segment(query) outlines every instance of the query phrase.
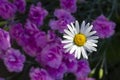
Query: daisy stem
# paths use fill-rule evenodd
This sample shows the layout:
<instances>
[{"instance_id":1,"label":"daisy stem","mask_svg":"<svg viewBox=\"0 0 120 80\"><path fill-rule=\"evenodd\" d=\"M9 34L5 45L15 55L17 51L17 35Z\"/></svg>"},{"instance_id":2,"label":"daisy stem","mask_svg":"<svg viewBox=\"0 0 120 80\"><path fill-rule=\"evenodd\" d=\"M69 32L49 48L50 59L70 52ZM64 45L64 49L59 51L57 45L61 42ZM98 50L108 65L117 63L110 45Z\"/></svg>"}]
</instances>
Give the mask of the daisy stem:
<instances>
[{"instance_id":1,"label":"daisy stem","mask_svg":"<svg viewBox=\"0 0 120 80\"><path fill-rule=\"evenodd\" d=\"M117 1L115 0L113 0L112 8L110 13L108 17L109 20L112 16L115 10L117 5Z\"/></svg>"},{"instance_id":2,"label":"daisy stem","mask_svg":"<svg viewBox=\"0 0 120 80\"><path fill-rule=\"evenodd\" d=\"M107 39L104 41L106 42L105 49L103 53L102 63L101 64L101 68L103 68L103 66L105 70L105 74L108 74L106 62L106 53L109 46L109 44L111 40L111 38Z\"/></svg>"},{"instance_id":3,"label":"daisy stem","mask_svg":"<svg viewBox=\"0 0 120 80\"><path fill-rule=\"evenodd\" d=\"M103 46L105 45L105 48L102 55L101 56L98 62L94 68L92 69L96 69L101 63L101 69L104 65L106 60L106 52L109 42L109 40L108 42L105 38L104 40L102 40L100 47L98 50L97 54L99 54ZM106 73L107 73L107 72L106 71Z\"/></svg>"}]
</instances>

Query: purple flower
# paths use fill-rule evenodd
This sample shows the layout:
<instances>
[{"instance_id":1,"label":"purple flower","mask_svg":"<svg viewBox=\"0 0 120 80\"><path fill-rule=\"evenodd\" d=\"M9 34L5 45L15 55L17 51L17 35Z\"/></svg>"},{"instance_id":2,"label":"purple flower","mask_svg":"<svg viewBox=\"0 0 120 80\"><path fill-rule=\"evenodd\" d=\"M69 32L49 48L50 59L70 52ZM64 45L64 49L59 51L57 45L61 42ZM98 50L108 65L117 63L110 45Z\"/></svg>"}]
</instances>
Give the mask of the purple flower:
<instances>
[{"instance_id":1,"label":"purple flower","mask_svg":"<svg viewBox=\"0 0 120 80\"><path fill-rule=\"evenodd\" d=\"M24 33L22 37L20 38L20 42L23 49L26 53L27 54L32 57L34 57L39 53L37 52L41 52L41 48L37 47L37 45L33 34L32 36L27 34L28 33Z\"/></svg>"},{"instance_id":2,"label":"purple flower","mask_svg":"<svg viewBox=\"0 0 120 80\"><path fill-rule=\"evenodd\" d=\"M18 41L20 37L21 37L24 32L23 25L20 23L16 23L18 24L14 24L10 26L10 31L9 31L12 38Z\"/></svg>"},{"instance_id":3,"label":"purple flower","mask_svg":"<svg viewBox=\"0 0 120 80\"><path fill-rule=\"evenodd\" d=\"M87 77L90 72L91 71L87 60L80 60L78 63L78 67L75 73L78 79L82 79L86 77Z\"/></svg>"},{"instance_id":4,"label":"purple flower","mask_svg":"<svg viewBox=\"0 0 120 80\"><path fill-rule=\"evenodd\" d=\"M26 24L24 25L25 29L25 32L30 35L32 36L33 35L36 33L40 32L39 31L38 26L37 28L36 24L32 23L31 21L27 20Z\"/></svg>"},{"instance_id":5,"label":"purple flower","mask_svg":"<svg viewBox=\"0 0 120 80\"><path fill-rule=\"evenodd\" d=\"M92 22L94 23L92 23L94 27L92 28L97 31L97 35L101 38L108 38L114 34L115 30L113 29L115 29L115 25L116 25L114 22L110 21L103 15L102 15L98 17L97 18L97 19Z\"/></svg>"},{"instance_id":6,"label":"purple flower","mask_svg":"<svg viewBox=\"0 0 120 80\"><path fill-rule=\"evenodd\" d=\"M15 39L17 42L29 56L35 57L38 53L40 53L43 47L46 46L47 42L47 38L45 32L39 30L37 26L33 23L31 21L27 20L26 24L24 25L24 29L21 23L15 24L13 24L10 28L10 33L13 39Z\"/></svg>"},{"instance_id":7,"label":"purple flower","mask_svg":"<svg viewBox=\"0 0 120 80\"><path fill-rule=\"evenodd\" d=\"M34 38L37 46L42 48L46 46L47 44L47 37L45 32L41 31L40 31L34 35Z\"/></svg>"},{"instance_id":8,"label":"purple flower","mask_svg":"<svg viewBox=\"0 0 120 80\"><path fill-rule=\"evenodd\" d=\"M11 47L10 40L10 36L8 32L2 29L0 29L0 43L1 47L0 45L0 50L6 50Z\"/></svg>"},{"instance_id":9,"label":"purple flower","mask_svg":"<svg viewBox=\"0 0 120 80\"><path fill-rule=\"evenodd\" d=\"M55 31L49 30L48 29L47 36L47 41L50 45L50 43L54 43L57 37L55 33L53 32Z\"/></svg>"},{"instance_id":10,"label":"purple flower","mask_svg":"<svg viewBox=\"0 0 120 80\"><path fill-rule=\"evenodd\" d=\"M40 56L37 56L36 60L41 64L44 66L48 66L54 68L58 68L60 66L62 59L62 54L61 49L59 44L55 44L54 42L54 45L47 45L47 47L45 47L39 55Z\"/></svg>"},{"instance_id":11,"label":"purple flower","mask_svg":"<svg viewBox=\"0 0 120 80\"><path fill-rule=\"evenodd\" d=\"M64 74L66 71L67 73L67 68L65 64L64 63L60 63L62 64L58 67L60 68L54 69L56 68L46 67L46 68L48 72L50 75L51 76L56 80L63 80Z\"/></svg>"},{"instance_id":12,"label":"purple flower","mask_svg":"<svg viewBox=\"0 0 120 80\"><path fill-rule=\"evenodd\" d=\"M60 0L60 4L61 8L62 8L72 13L75 13L77 9L77 5L76 4L77 0Z\"/></svg>"},{"instance_id":13,"label":"purple flower","mask_svg":"<svg viewBox=\"0 0 120 80\"><path fill-rule=\"evenodd\" d=\"M21 39L21 41L23 45L22 46L25 52L29 55L33 57L36 57L40 52L41 54L42 49L47 45L47 40L45 32L41 31L37 31L35 28L32 30L33 27L28 29L31 30L30 32L35 31L37 32L32 35L29 35L29 32L27 32L25 33Z\"/></svg>"},{"instance_id":14,"label":"purple flower","mask_svg":"<svg viewBox=\"0 0 120 80\"><path fill-rule=\"evenodd\" d=\"M68 53L64 54L63 62L66 64L67 68L67 72L70 73L68 72L72 73L75 73L78 67L77 61L74 56L75 55L67 54Z\"/></svg>"},{"instance_id":15,"label":"purple flower","mask_svg":"<svg viewBox=\"0 0 120 80\"><path fill-rule=\"evenodd\" d=\"M74 21L75 20L73 16L68 12L62 9L56 9L54 13L54 15L59 19L57 20L50 20L49 25L53 30L58 30L62 33L65 31L63 30L67 28L67 24L68 24Z\"/></svg>"},{"instance_id":16,"label":"purple flower","mask_svg":"<svg viewBox=\"0 0 120 80\"><path fill-rule=\"evenodd\" d=\"M41 31L38 31L34 29L32 30L32 28L28 28L29 30L25 32L21 38L20 37L20 42L22 47L26 53L30 56L34 57L38 55L42 50L44 47L44 45L45 47L47 43L46 40L46 36L45 32ZM30 29L31 31L30 32L34 33L32 34L30 34L29 31ZM36 31L35 33L33 32Z\"/></svg>"},{"instance_id":17,"label":"purple flower","mask_svg":"<svg viewBox=\"0 0 120 80\"><path fill-rule=\"evenodd\" d=\"M24 13L25 11L26 4L26 0L13 0L14 4L16 5L17 9L20 13Z\"/></svg>"},{"instance_id":18,"label":"purple flower","mask_svg":"<svg viewBox=\"0 0 120 80\"><path fill-rule=\"evenodd\" d=\"M47 43L50 45L54 45L56 43L60 45L62 45L61 42L61 38L58 37L53 30L49 30L47 33ZM62 49L62 46L61 47Z\"/></svg>"},{"instance_id":19,"label":"purple flower","mask_svg":"<svg viewBox=\"0 0 120 80\"><path fill-rule=\"evenodd\" d=\"M32 67L29 74L30 76L30 80L53 80L49 75L45 69L34 68Z\"/></svg>"},{"instance_id":20,"label":"purple flower","mask_svg":"<svg viewBox=\"0 0 120 80\"><path fill-rule=\"evenodd\" d=\"M9 72L21 72L24 66L25 58L25 56L21 54L19 50L17 50L10 48L12 49L9 49L7 50L5 55L3 59L4 63L7 68Z\"/></svg>"},{"instance_id":21,"label":"purple flower","mask_svg":"<svg viewBox=\"0 0 120 80\"><path fill-rule=\"evenodd\" d=\"M89 73L90 73L90 68L87 60L81 60L77 61L74 57L74 55L68 54L64 54L63 62L61 62L65 64L67 69L65 73L63 74L70 73L71 73L75 75L77 79L78 80L89 80L89 78L87 78ZM92 79L91 78L91 80L92 80Z\"/></svg>"},{"instance_id":22,"label":"purple flower","mask_svg":"<svg viewBox=\"0 0 120 80\"><path fill-rule=\"evenodd\" d=\"M62 33L64 32L62 31L68 27L66 25L68 24L67 20L61 19L57 20L50 20L50 22L49 26L54 30L58 30Z\"/></svg>"},{"instance_id":23,"label":"purple flower","mask_svg":"<svg viewBox=\"0 0 120 80\"><path fill-rule=\"evenodd\" d=\"M42 9L41 3L38 3L37 6L31 5L29 13L29 20L34 23L38 26L41 26L43 23L44 18L47 16L48 12L43 8Z\"/></svg>"},{"instance_id":24,"label":"purple flower","mask_svg":"<svg viewBox=\"0 0 120 80\"><path fill-rule=\"evenodd\" d=\"M33 57L37 56L38 53L40 53L43 47L46 46L47 42L47 38L45 32L39 30L35 24L28 20L27 20L26 24L25 24L23 29L22 24L18 23L19 24L15 24L10 27L10 33L13 39L15 39L17 42L23 49L28 55Z\"/></svg>"},{"instance_id":25,"label":"purple flower","mask_svg":"<svg viewBox=\"0 0 120 80\"><path fill-rule=\"evenodd\" d=\"M32 57L38 56L37 55L41 50L41 48L37 47L37 45L35 41L34 36L30 36L26 34L25 33L21 39L22 48L23 48L26 53L27 54Z\"/></svg>"},{"instance_id":26,"label":"purple flower","mask_svg":"<svg viewBox=\"0 0 120 80\"><path fill-rule=\"evenodd\" d=\"M0 1L0 17L2 17L4 19L9 19L13 17L14 17L14 15L16 12L16 6L13 4L5 0L6 1Z\"/></svg>"},{"instance_id":27,"label":"purple flower","mask_svg":"<svg viewBox=\"0 0 120 80\"><path fill-rule=\"evenodd\" d=\"M68 19L70 21L74 21L75 19L74 18L70 13L63 9L56 9L54 13L55 16L59 19Z\"/></svg>"}]
</instances>

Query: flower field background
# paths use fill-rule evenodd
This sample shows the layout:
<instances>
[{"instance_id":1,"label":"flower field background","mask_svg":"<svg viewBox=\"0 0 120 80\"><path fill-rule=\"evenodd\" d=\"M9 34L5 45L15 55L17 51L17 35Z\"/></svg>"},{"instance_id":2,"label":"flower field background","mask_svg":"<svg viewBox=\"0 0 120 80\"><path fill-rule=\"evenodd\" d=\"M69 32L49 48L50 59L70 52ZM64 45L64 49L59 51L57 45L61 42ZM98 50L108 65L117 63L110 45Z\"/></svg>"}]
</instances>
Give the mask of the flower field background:
<instances>
[{"instance_id":1,"label":"flower field background","mask_svg":"<svg viewBox=\"0 0 120 80\"><path fill-rule=\"evenodd\" d=\"M120 80L120 23L120 0L0 0L0 80ZM63 36L64 32L64 29L67 29L67 25L71 23L77 21L75 20L79 21L80 27L83 21L92 25L93 25L93 30L95 30L98 37L99 37L98 42L94 42L97 44L97 48L92 48L92 53L89 53L89 47L87 53L88 59L84 59L84 56L79 59L75 58L73 54L69 54L69 52L65 52L65 49L63 49L63 45L60 40L64 40Z\"/></svg>"}]
</instances>

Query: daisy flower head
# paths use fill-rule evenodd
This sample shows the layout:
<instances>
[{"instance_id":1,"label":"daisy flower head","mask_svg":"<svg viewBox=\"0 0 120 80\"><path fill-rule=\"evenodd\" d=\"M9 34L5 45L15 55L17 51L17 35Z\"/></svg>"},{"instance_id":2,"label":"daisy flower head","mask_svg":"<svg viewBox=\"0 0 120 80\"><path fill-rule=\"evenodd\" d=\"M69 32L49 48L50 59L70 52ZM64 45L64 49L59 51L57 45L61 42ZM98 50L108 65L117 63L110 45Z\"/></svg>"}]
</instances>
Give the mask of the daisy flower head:
<instances>
[{"instance_id":1,"label":"daisy flower head","mask_svg":"<svg viewBox=\"0 0 120 80\"><path fill-rule=\"evenodd\" d=\"M90 25L90 23L88 23L86 24L84 20L81 25L80 27L78 21L74 21L76 22L73 22L67 25L68 29L66 29L64 30L65 34L63 36L64 40L62 40L62 43L65 44L63 48L65 48L65 52L69 52L70 54L74 54L74 56L78 59L82 58L81 57L81 54L83 58L88 59L87 52L91 52L90 53L94 51L97 51L96 46L97 48L97 44L96 43L98 42L97 38L98 40L98 36L95 35L96 33L97 32L92 30L93 26L94 25Z\"/></svg>"}]
</instances>

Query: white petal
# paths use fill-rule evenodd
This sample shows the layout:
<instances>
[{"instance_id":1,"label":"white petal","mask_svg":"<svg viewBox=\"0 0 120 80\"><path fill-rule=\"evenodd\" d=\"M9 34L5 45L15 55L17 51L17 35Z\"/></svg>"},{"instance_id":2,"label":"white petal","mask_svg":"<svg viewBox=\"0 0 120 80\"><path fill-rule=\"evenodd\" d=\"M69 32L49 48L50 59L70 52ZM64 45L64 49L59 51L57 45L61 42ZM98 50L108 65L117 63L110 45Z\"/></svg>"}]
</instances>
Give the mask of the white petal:
<instances>
[{"instance_id":1,"label":"white petal","mask_svg":"<svg viewBox=\"0 0 120 80\"><path fill-rule=\"evenodd\" d=\"M84 46L85 47L86 47L89 52L96 51L97 51L97 49L91 45L86 43Z\"/></svg>"},{"instance_id":2,"label":"white petal","mask_svg":"<svg viewBox=\"0 0 120 80\"><path fill-rule=\"evenodd\" d=\"M70 43L74 41L68 40L63 40L62 43Z\"/></svg>"},{"instance_id":3,"label":"white petal","mask_svg":"<svg viewBox=\"0 0 120 80\"><path fill-rule=\"evenodd\" d=\"M81 47L83 58L88 59L87 53L86 52L84 48L82 47Z\"/></svg>"},{"instance_id":4,"label":"white petal","mask_svg":"<svg viewBox=\"0 0 120 80\"><path fill-rule=\"evenodd\" d=\"M92 36L88 37L88 39L98 39L100 37L96 36Z\"/></svg>"},{"instance_id":5,"label":"white petal","mask_svg":"<svg viewBox=\"0 0 120 80\"><path fill-rule=\"evenodd\" d=\"M88 37L95 34L96 32L97 31L93 31L91 32L86 36Z\"/></svg>"},{"instance_id":6,"label":"white petal","mask_svg":"<svg viewBox=\"0 0 120 80\"><path fill-rule=\"evenodd\" d=\"M74 45L72 44L74 43L70 43L66 44L63 48L68 48Z\"/></svg>"},{"instance_id":7,"label":"white petal","mask_svg":"<svg viewBox=\"0 0 120 80\"><path fill-rule=\"evenodd\" d=\"M91 53L93 52L93 50L88 48L89 47L83 46L85 50L86 50Z\"/></svg>"},{"instance_id":8,"label":"white petal","mask_svg":"<svg viewBox=\"0 0 120 80\"><path fill-rule=\"evenodd\" d=\"M90 39L90 41L88 38L88 42L89 41L93 43L98 43L98 40L94 40Z\"/></svg>"},{"instance_id":9,"label":"white petal","mask_svg":"<svg viewBox=\"0 0 120 80\"><path fill-rule=\"evenodd\" d=\"M94 47L92 46L91 46L89 52L96 51L98 50Z\"/></svg>"},{"instance_id":10,"label":"white petal","mask_svg":"<svg viewBox=\"0 0 120 80\"><path fill-rule=\"evenodd\" d=\"M96 51L98 50L94 47L91 47L91 50Z\"/></svg>"},{"instance_id":11,"label":"white petal","mask_svg":"<svg viewBox=\"0 0 120 80\"><path fill-rule=\"evenodd\" d=\"M84 30L85 26L85 21L83 21L81 25L80 32L83 33L84 33L84 32L85 28Z\"/></svg>"},{"instance_id":12,"label":"white petal","mask_svg":"<svg viewBox=\"0 0 120 80\"><path fill-rule=\"evenodd\" d=\"M91 26L87 27L85 33L86 34L90 34L88 33L92 30L93 26L92 24ZM90 24L85 25L88 26Z\"/></svg>"},{"instance_id":13,"label":"white petal","mask_svg":"<svg viewBox=\"0 0 120 80\"><path fill-rule=\"evenodd\" d=\"M81 57L81 50L82 52L81 47L79 47L78 50L78 57L76 58L80 59Z\"/></svg>"},{"instance_id":14,"label":"white petal","mask_svg":"<svg viewBox=\"0 0 120 80\"><path fill-rule=\"evenodd\" d=\"M75 44L74 47L73 45L70 51L70 54L72 54L76 49L77 48Z\"/></svg>"},{"instance_id":15,"label":"white petal","mask_svg":"<svg viewBox=\"0 0 120 80\"><path fill-rule=\"evenodd\" d=\"M85 30L88 32L90 32L92 30L93 26L92 24L91 26L90 26ZM88 26L88 25L87 24L87 26Z\"/></svg>"},{"instance_id":16,"label":"white petal","mask_svg":"<svg viewBox=\"0 0 120 80\"><path fill-rule=\"evenodd\" d=\"M79 29L80 25L79 27L79 22L77 21L76 20L75 24L77 32L78 33L79 33Z\"/></svg>"},{"instance_id":17,"label":"white petal","mask_svg":"<svg viewBox=\"0 0 120 80\"><path fill-rule=\"evenodd\" d=\"M64 32L68 35L72 37L74 37L74 36L70 31L65 29Z\"/></svg>"},{"instance_id":18,"label":"white petal","mask_svg":"<svg viewBox=\"0 0 120 80\"><path fill-rule=\"evenodd\" d=\"M77 31L74 25L73 24L72 22L71 25L71 26L74 32L74 34L77 34Z\"/></svg>"},{"instance_id":19,"label":"white petal","mask_svg":"<svg viewBox=\"0 0 120 80\"><path fill-rule=\"evenodd\" d=\"M87 23L86 26L86 28L89 28L90 27L90 23Z\"/></svg>"},{"instance_id":20,"label":"white petal","mask_svg":"<svg viewBox=\"0 0 120 80\"><path fill-rule=\"evenodd\" d=\"M91 45L85 44L84 47L88 52L92 52L94 50L91 50Z\"/></svg>"},{"instance_id":21,"label":"white petal","mask_svg":"<svg viewBox=\"0 0 120 80\"><path fill-rule=\"evenodd\" d=\"M89 45L97 47L97 45L96 44L91 42L89 40L85 43L88 44L89 44Z\"/></svg>"},{"instance_id":22,"label":"white petal","mask_svg":"<svg viewBox=\"0 0 120 80\"><path fill-rule=\"evenodd\" d=\"M73 37L66 35L63 36L63 37L70 40L73 40Z\"/></svg>"},{"instance_id":23,"label":"white petal","mask_svg":"<svg viewBox=\"0 0 120 80\"><path fill-rule=\"evenodd\" d=\"M72 46L71 46L65 50L65 53L69 52L71 50Z\"/></svg>"},{"instance_id":24,"label":"white petal","mask_svg":"<svg viewBox=\"0 0 120 80\"><path fill-rule=\"evenodd\" d=\"M78 49L76 49L75 52L74 56L75 56L76 59L78 55Z\"/></svg>"},{"instance_id":25,"label":"white petal","mask_svg":"<svg viewBox=\"0 0 120 80\"><path fill-rule=\"evenodd\" d=\"M69 30L70 30L73 35L74 33L74 32L71 26L69 25L67 25Z\"/></svg>"}]
</instances>

